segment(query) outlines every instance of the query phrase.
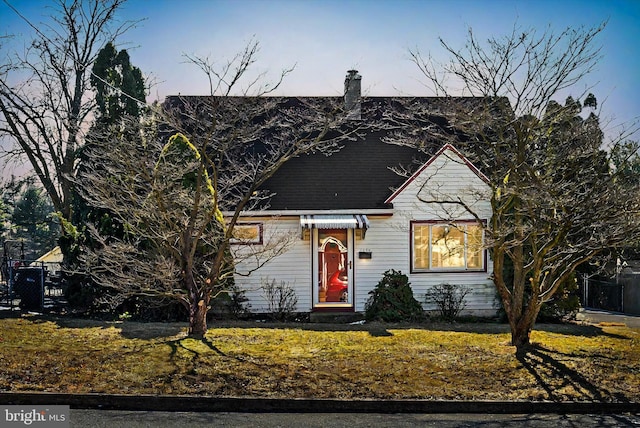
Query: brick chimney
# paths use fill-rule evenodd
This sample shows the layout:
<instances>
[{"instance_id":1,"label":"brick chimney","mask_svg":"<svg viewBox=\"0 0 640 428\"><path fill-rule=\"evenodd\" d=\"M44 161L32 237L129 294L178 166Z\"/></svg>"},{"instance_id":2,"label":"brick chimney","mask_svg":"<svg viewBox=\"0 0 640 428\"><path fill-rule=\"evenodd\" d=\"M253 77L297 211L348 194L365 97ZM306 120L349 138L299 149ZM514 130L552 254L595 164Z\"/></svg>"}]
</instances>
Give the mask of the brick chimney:
<instances>
[{"instance_id":1,"label":"brick chimney","mask_svg":"<svg viewBox=\"0 0 640 428\"><path fill-rule=\"evenodd\" d=\"M362 77L359 75L357 70L349 70L345 79L344 90L344 95L345 109L347 113L347 119L354 120L361 120L361 81Z\"/></svg>"}]
</instances>

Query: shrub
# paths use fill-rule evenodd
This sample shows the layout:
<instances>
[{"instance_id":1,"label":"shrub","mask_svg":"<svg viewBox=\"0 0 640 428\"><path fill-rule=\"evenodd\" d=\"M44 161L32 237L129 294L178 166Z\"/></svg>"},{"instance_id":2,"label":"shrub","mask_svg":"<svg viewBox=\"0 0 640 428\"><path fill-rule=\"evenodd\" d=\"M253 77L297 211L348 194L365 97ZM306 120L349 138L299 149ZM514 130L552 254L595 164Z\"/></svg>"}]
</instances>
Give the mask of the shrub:
<instances>
[{"instance_id":1,"label":"shrub","mask_svg":"<svg viewBox=\"0 0 640 428\"><path fill-rule=\"evenodd\" d=\"M210 313L215 317L223 319L239 319L245 317L249 312L250 305L246 303L249 299L245 296L245 291L241 289L234 284L228 291L224 291L218 294L211 302L211 308Z\"/></svg>"},{"instance_id":2,"label":"shrub","mask_svg":"<svg viewBox=\"0 0 640 428\"><path fill-rule=\"evenodd\" d=\"M563 282L555 293L551 300L543 304L539 314L537 320L541 322L559 322L568 319L574 319L580 307L580 301L577 293L579 289L574 272L570 278Z\"/></svg>"},{"instance_id":3,"label":"shrub","mask_svg":"<svg viewBox=\"0 0 640 428\"><path fill-rule=\"evenodd\" d=\"M268 312L272 319L280 321L285 321L294 318L298 299L294 289L287 283L283 281L279 283L274 279L269 281L268 279L263 281L263 295L268 305Z\"/></svg>"},{"instance_id":4,"label":"shrub","mask_svg":"<svg viewBox=\"0 0 640 428\"><path fill-rule=\"evenodd\" d=\"M113 310L114 314L121 318L123 314L130 319L135 321L150 322L183 322L188 321L188 313L184 305L176 300L154 296L132 296L124 301L124 302Z\"/></svg>"},{"instance_id":5,"label":"shrub","mask_svg":"<svg viewBox=\"0 0 640 428\"><path fill-rule=\"evenodd\" d=\"M578 295L579 287L577 283L575 273L572 273L570 277L560 285L550 301L543 303L537 318L536 322L561 322L568 319L574 319L580 307L580 299ZM498 317L501 322L508 322L507 317L499 295L496 291L496 297L499 304L498 313ZM530 294L530 288L525 289L525 296L528 301Z\"/></svg>"},{"instance_id":6,"label":"shrub","mask_svg":"<svg viewBox=\"0 0 640 428\"><path fill-rule=\"evenodd\" d=\"M454 285L446 283L442 283L435 286L425 294L425 303L435 304L440 315L444 320L451 321L455 320L461 312L466 307L465 298L470 291L468 287L460 285Z\"/></svg>"},{"instance_id":7,"label":"shrub","mask_svg":"<svg viewBox=\"0 0 640 428\"><path fill-rule=\"evenodd\" d=\"M423 309L420 303L415 299L407 276L398 271L392 269L384 272L383 277L373 290L369 292L370 296L365 305L365 318L368 320L379 320L388 322L407 321L419 320L423 318Z\"/></svg>"},{"instance_id":8,"label":"shrub","mask_svg":"<svg viewBox=\"0 0 640 428\"><path fill-rule=\"evenodd\" d=\"M97 286L94 287L92 283L83 283L82 281L70 280L65 280L63 283L63 290L64 296L72 309L81 312L88 312L95 302L97 294Z\"/></svg>"}]
</instances>

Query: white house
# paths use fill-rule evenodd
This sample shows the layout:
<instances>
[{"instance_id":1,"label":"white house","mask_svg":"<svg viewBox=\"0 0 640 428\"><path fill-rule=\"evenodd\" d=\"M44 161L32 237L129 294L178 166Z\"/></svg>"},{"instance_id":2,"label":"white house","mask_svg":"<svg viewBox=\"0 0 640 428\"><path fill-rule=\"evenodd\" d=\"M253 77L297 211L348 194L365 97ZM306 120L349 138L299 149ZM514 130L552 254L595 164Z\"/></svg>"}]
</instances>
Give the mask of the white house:
<instances>
[{"instance_id":1,"label":"white house","mask_svg":"<svg viewBox=\"0 0 640 428\"><path fill-rule=\"evenodd\" d=\"M387 270L396 269L407 275L416 298L421 302L431 286L444 283L469 287L470 291L466 298L466 314L493 315L496 311L496 293L490 278L493 266L484 242L483 223L491 219L490 194L487 178L451 144L440 144L440 149L429 155L410 147L385 143L380 133L372 133L358 140L345 142L340 151L328 157L319 154L300 157L289 161L263 186L274 194L267 211L246 212L237 228L239 239L233 249L238 261L235 282L246 293L253 312L267 312L267 304L262 287L268 280L286 284L294 289L298 300L297 312L339 311L344 312L363 312L369 295ZM350 90L355 86L356 100L359 96L360 77L353 71L347 75L345 99L349 100ZM266 261L255 257L242 257L258 247L267 245L277 242ZM415 172L408 178L397 174L394 168L412 166ZM382 101L373 97L364 102ZM434 309L425 303L425 309ZM356 115L361 114L358 104Z\"/></svg>"}]
</instances>

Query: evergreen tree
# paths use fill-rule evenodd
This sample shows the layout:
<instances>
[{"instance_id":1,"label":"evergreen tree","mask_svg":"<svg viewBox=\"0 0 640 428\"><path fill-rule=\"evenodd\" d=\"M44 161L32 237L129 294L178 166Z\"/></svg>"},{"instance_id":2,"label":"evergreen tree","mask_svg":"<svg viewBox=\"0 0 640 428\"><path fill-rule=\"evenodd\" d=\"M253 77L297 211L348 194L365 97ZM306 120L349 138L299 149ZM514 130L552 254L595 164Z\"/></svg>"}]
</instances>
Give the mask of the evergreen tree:
<instances>
[{"instance_id":1,"label":"evergreen tree","mask_svg":"<svg viewBox=\"0 0 640 428\"><path fill-rule=\"evenodd\" d=\"M9 239L15 241L20 241L24 243L24 255L26 260L34 260L56 246L60 230L53 215L55 209L43 190L29 183L19 195L12 209L10 220L11 229Z\"/></svg>"},{"instance_id":2,"label":"evergreen tree","mask_svg":"<svg viewBox=\"0 0 640 428\"><path fill-rule=\"evenodd\" d=\"M78 176L89 170L108 174L104 169L100 159L87 157L87 151L109 145L109 137L115 128L119 132L128 132L122 124L131 118L139 118L144 112L146 89L142 72L131 64L129 55L126 50L118 51L110 41L99 51L92 69L90 82L96 93L97 110L96 119L89 132L84 146L79 155ZM81 194L74 192L72 221L64 224L66 232L59 242L65 258L65 263L71 272L78 272L80 267L79 255L83 247L92 248L95 244L89 236L87 225L92 225L104 236L123 237L123 226L117 221L109 210L89 206ZM67 275L67 297L72 305L87 308L93 306L95 298L106 292L83 275L76 273Z\"/></svg>"},{"instance_id":3,"label":"evergreen tree","mask_svg":"<svg viewBox=\"0 0 640 428\"><path fill-rule=\"evenodd\" d=\"M146 96L146 89L144 80L141 70L131 64L129 55L126 50L118 51L110 41L98 54L92 69L91 82L96 91L96 99L98 106L98 123L110 125L119 123L124 116L139 117L142 112Z\"/></svg>"}]
</instances>

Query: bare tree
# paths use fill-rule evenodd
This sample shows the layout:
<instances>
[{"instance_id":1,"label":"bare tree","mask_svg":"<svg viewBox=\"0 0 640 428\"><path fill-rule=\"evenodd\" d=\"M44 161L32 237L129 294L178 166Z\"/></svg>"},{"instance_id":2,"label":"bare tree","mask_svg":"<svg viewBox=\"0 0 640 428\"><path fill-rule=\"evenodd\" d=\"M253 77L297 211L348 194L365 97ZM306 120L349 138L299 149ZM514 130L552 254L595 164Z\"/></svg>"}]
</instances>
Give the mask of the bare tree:
<instances>
[{"instance_id":1,"label":"bare tree","mask_svg":"<svg viewBox=\"0 0 640 428\"><path fill-rule=\"evenodd\" d=\"M263 75L252 79L250 74L258 49L258 43L253 41L236 57L216 68L209 60L194 57L189 59L203 70L210 82L210 95L200 97L169 97L160 111L156 110L150 124L139 126L132 123L126 133L118 131L111 136L109 148L99 147L89 155L100 158L100 170L84 172L78 180L83 194L89 202L114 214L124 226L124 238L93 236L99 243L96 249L82 256L88 272L98 283L115 291L117 296L142 295L166 297L179 300L189 311L189 334L196 337L205 334L210 299L218 293L226 292L235 272L234 260L245 257L256 259L259 265L285 250L291 235L266 235L263 245L231 245L232 240L243 239L234 232L242 212L267 207L270 194L260 188L286 161L311 151L330 153L336 149L339 141L358 129L346 124L341 98L299 99L267 97L289 71L284 71L273 85L263 84Z\"/></svg>"},{"instance_id":2,"label":"bare tree","mask_svg":"<svg viewBox=\"0 0 640 428\"><path fill-rule=\"evenodd\" d=\"M26 160L33 169L56 209L64 219L71 220L72 181L75 174L76 160L92 120L96 104L91 90L90 75L91 68L98 52L107 42L111 42L136 23L127 21L118 24L114 16L125 0L108 0L70 1L58 0L50 22L37 25L30 22L14 9L33 29L35 37L22 53L6 54L6 63L0 65L0 134L14 143L5 155L5 161L12 159Z\"/></svg>"},{"instance_id":3,"label":"bare tree","mask_svg":"<svg viewBox=\"0 0 640 428\"><path fill-rule=\"evenodd\" d=\"M441 39L441 45L450 57L450 62L440 64L416 51L411 52L412 58L425 77L427 85L441 98L439 113L448 121L421 127L412 134L400 132L390 138L397 143L416 144L443 139L453 142L489 177L492 216L486 224L486 243L494 264L493 279L510 323L512 343L519 348L529 345L530 335L541 306L552 298L558 288L578 266L605 254L610 249L636 242L640 234L640 204L638 186L629 187L629 181L619 180L616 173L609 168L609 153L603 150L603 137L597 117L593 111L586 120L580 116L581 104L569 97L564 106L552 100L560 91L572 89L595 67L601 53L594 40L604 28L605 24L594 28L567 29L559 34L516 29L504 38L489 38L484 44L470 29L464 49L458 50ZM422 196L423 202L458 208L443 212L458 212L460 208L480 220L468 198L450 199L432 190L426 182ZM413 108L394 116L395 126L401 128L418 117L428 122L432 111L421 111L418 102ZM595 100L591 94L586 105L595 106Z\"/></svg>"}]
</instances>

